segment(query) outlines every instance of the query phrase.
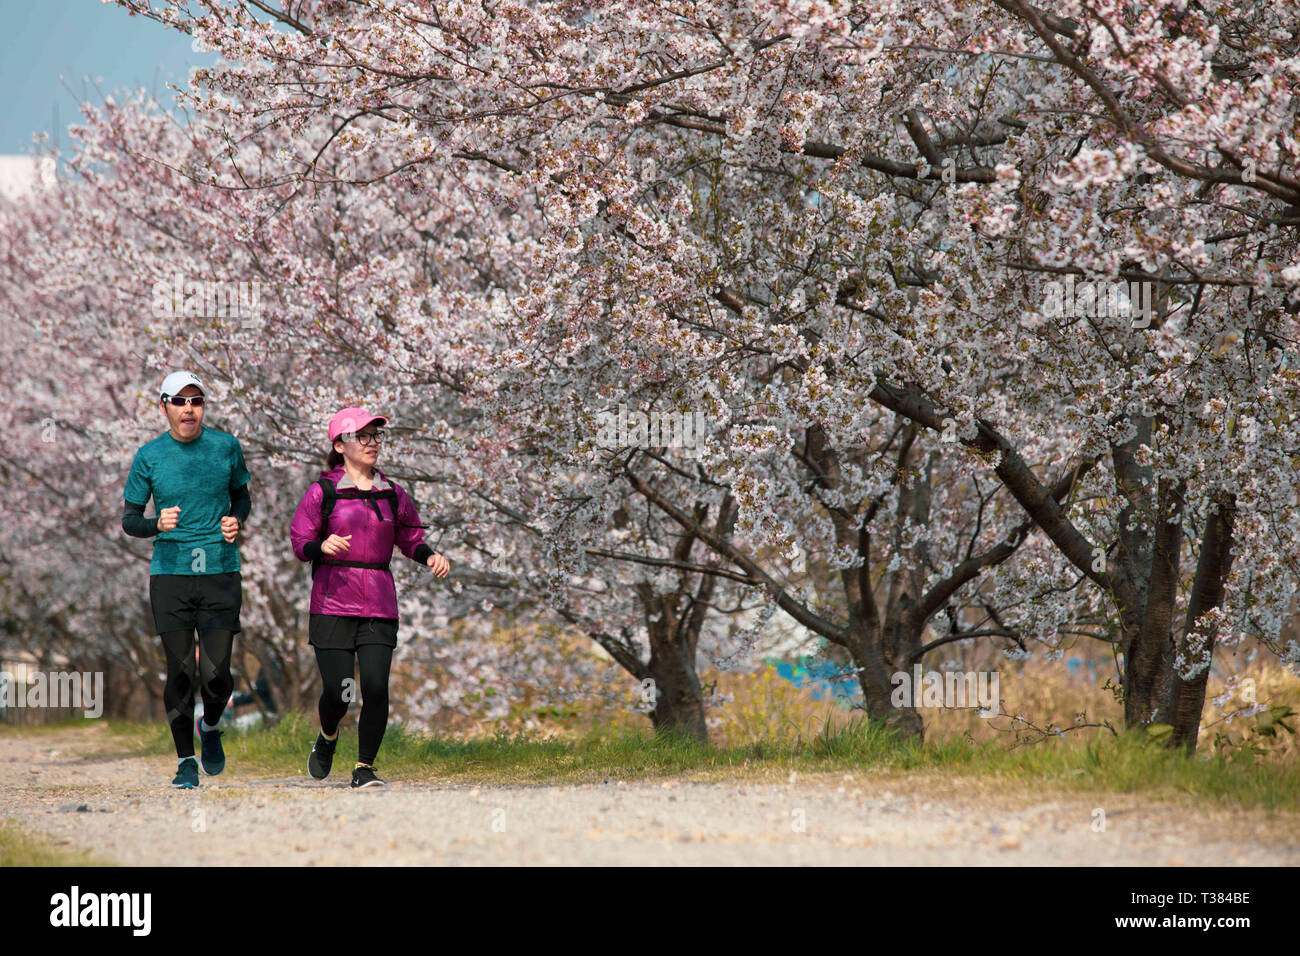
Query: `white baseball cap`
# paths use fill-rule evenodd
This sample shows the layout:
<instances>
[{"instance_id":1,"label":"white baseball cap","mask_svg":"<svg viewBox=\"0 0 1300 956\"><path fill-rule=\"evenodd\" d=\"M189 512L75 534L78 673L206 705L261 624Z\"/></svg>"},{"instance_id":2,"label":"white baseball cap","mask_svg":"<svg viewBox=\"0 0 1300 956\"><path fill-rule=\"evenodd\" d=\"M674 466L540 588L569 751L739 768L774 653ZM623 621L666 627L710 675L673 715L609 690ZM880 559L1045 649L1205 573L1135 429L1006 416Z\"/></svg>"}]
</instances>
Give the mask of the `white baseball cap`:
<instances>
[{"instance_id":1,"label":"white baseball cap","mask_svg":"<svg viewBox=\"0 0 1300 956\"><path fill-rule=\"evenodd\" d=\"M203 386L197 377L191 372L184 370L179 370L168 374L161 383L160 390L160 401L165 401L168 397L176 394L188 385L195 385L203 394Z\"/></svg>"}]
</instances>

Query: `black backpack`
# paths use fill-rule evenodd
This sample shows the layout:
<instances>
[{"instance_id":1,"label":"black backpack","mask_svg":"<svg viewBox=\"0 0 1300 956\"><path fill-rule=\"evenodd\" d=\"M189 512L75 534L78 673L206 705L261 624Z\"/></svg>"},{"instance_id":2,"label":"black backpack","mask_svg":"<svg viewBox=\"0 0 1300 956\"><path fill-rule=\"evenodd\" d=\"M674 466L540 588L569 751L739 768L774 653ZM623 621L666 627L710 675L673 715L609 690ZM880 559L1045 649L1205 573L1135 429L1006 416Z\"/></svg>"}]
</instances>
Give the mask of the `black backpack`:
<instances>
[{"instance_id":1,"label":"black backpack","mask_svg":"<svg viewBox=\"0 0 1300 956\"><path fill-rule=\"evenodd\" d=\"M377 491L373 489L366 491L354 488L339 491L330 479L323 477L315 482L322 488L321 515L321 532L317 542L322 543L329 538L328 522L337 498L361 499L368 501L382 521L384 519L378 505L380 499L389 499L394 517L399 522L396 486L389 480L389 488ZM312 562L312 577L315 577L318 568L323 562L335 566L355 567L390 570L390 561L380 563L339 560L330 559L327 563L320 558L314 558ZM421 524L414 527L426 527Z\"/></svg>"}]
</instances>

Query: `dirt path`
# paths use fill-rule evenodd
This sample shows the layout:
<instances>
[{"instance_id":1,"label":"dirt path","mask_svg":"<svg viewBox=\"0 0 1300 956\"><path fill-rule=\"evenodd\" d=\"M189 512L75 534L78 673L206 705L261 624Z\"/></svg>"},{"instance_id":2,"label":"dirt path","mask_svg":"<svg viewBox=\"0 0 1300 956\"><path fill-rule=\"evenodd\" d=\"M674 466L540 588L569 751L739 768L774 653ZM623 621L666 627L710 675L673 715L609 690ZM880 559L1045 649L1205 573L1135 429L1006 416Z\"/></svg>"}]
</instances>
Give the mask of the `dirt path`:
<instances>
[{"instance_id":1,"label":"dirt path","mask_svg":"<svg viewBox=\"0 0 1300 956\"><path fill-rule=\"evenodd\" d=\"M824 775L780 783L613 782L599 785L477 787L460 783L393 783L385 790L351 791L342 772L319 784L307 776L261 779L232 765L194 791L171 791L172 758L123 755L108 734L79 729L30 735L0 733L0 815L66 848L85 849L101 860L127 864L473 865L477 864L788 865L1300 865L1300 814L1221 810L1152 801L1141 795L1011 794L964 780L958 786L936 774L885 777L866 773ZM1098 807L1105 811L1105 831L1094 830Z\"/></svg>"}]
</instances>

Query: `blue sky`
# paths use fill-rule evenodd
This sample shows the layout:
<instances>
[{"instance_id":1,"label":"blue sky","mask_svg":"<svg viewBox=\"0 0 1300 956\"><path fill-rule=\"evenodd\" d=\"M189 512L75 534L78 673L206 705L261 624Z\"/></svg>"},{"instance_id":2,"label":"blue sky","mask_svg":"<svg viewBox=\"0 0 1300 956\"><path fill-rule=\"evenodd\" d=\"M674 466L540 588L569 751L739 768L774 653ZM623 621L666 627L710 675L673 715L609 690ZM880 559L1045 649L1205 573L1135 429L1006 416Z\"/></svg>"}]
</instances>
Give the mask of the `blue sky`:
<instances>
[{"instance_id":1,"label":"blue sky","mask_svg":"<svg viewBox=\"0 0 1300 956\"><path fill-rule=\"evenodd\" d=\"M130 15L123 7L94 0L0 0L0 154L30 154L33 131L55 132L55 112L57 108L57 140L65 156L71 148L66 126L82 122L79 103L86 100L97 103L115 90L146 88L171 109L174 94L165 86L169 80L183 86L192 67L210 65L216 61L216 54L192 52L189 37L146 18Z\"/></svg>"}]
</instances>

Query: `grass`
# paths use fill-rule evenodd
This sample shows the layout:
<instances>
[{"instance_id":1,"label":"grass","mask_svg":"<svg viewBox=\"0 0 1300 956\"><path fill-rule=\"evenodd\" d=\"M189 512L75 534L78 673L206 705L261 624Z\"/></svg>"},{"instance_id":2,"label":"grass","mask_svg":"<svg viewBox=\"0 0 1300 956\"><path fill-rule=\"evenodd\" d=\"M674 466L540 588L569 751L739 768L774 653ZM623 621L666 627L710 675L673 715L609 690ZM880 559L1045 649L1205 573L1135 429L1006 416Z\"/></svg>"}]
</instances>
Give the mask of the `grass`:
<instances>
[{"instance_id":1,"label":"grass","mask_svg":"<svg viewBox=\"0 0 1300 956\"><path fill-rule=\"evenodd\" d=\"M828 717L815 733L795 732L730 746L706 747L690 739L625 728L571 739L521 732L470 737L418 734L397 723L388 728L377 764L387 778L480 786L576 784L678 778L706 781L784 781L792 770L805 777L866 772L875 775L927 773L958 784L980 779L1004 789L1123 793L1186 797L1229 805L1300 811L1300 762L1293 760L1238 760L1219 752L1189 757L1153 745L1141 733L1066 739L1010 750L1000 741L978 741L969 736L936 737L922 743L900 742L891 733L859 716L835 724ZM313 720L291 715L275 726L242 733L228 731L224 739L229 767L240 776L284 777L304 774L306 756L316 732ZM171 755L171 742L164 726L114 723L110 728L127 750L143 755ZM345 729L335 760L336 771L349 769L357 758L355 732Z\"/></svg>"},{"instance_id":2,"label":"grass","mask_svg":"<svg viewBox=\"0 0 1300 956\"><path fill-rule=\"evenodd\" d=\"M16 820L0 820L0 867L43 866L91 866L112 865L100 862L87 852L66 850L44 838L35 836L19 828Z\"/></svg>"}]
</instances>

